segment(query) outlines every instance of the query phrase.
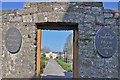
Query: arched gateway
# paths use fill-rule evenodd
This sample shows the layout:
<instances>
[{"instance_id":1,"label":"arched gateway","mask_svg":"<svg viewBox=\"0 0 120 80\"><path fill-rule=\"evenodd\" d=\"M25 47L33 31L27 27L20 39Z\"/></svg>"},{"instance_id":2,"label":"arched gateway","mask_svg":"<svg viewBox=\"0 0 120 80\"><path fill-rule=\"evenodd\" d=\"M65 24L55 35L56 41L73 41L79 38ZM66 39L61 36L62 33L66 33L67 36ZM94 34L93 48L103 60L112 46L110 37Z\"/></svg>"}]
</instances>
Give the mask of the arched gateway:
<instances>
[{"instance_id":1,"label":"arched gateway","mask_svg":"<svg viewBox=\"0 0 120 80\"><path fill-rule=\"evenodd\" d=\"M102 2L30 2L24 4L24 9L8 10L3 10L2 13L2 28L0 25L0 30L2 30L2 37L2 41L2 45L0 51L2 48L1 60L2 58L2 67L0 71L2 75L1 77L4 78L34 78L39 77L40 69L40 53L41 37L40 39L41 33L41 29L60 30L74 30L74 43L73 64L73 78L95 78L95 80L98 78L103 78L102 80L106 78L110 78L111 79L116 78L116 79L120 78L120 64L119 66L120 61L119 38L120 33L119 32L119 24L118 17L119 19L119 14L118 10L116 10L104 9L103 4ZM99 29L103 28L104 26L112 30L117 37L117 47L114 54L112 56L108 57L101 56L98 51L95 47L95 43L94 39ZM6 43L5 38L8 29L13 28L13 27L18 29L20 31L22 38L22 43L21 43L19 51L13 54L7 50L5 43ZM18 46L20 45L17 45L17 41L14 33L11 33L12 38L9 39L8 43L9 47L15 45L13 46ZM102 41L102 45L109 45L105 42L107 41ZM105 49L112 49L112 47L105 47ZM107 55L108 53L109 55L109 50L105 50ZM106 37L100 37L105 40ZM107 36L111 36L108 33ZM112 42L108 42L111 43L112 45ZM103 34L104 36L104 31ZM114 39L113 42L114 44Z\"/></svg>"}]
</instances>

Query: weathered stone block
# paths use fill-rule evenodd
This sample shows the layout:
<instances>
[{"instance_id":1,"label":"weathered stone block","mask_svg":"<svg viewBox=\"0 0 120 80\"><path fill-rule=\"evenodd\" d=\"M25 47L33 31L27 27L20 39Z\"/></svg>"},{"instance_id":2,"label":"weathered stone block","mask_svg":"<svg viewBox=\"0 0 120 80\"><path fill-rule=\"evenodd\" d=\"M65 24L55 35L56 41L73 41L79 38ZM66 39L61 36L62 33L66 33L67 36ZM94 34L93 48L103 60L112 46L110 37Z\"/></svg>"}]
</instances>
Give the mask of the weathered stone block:
<instances>
[{"instance_id":1,"label":"weathered stone block","mask_svg":"<svg viewBox=\"0 0 120 80\"><path fill-rule=\"evenodd\" d=\"M116 23L116 19L105 19L105 24L115 25Z\"/></svg>"},{"instance_id":2,"label":"weathered stone block","mask_svg":"<svg viewBox=\"0 0 120 80\"><path fill-rule=\"evenodd\" d=\"M114 19L115 18L119 18L120 14L120 13L115 13Z\"/></svg>"},{"instance_id":3,"label":"weathered stone block","mask_svg":"<svg viewBox=\"0 0 120 80\"><path fill-rule=\"evenodd\" d=\"M9 17L8 14L3 14L2 17L2 22L8 22L9 20L10 15Z\"/></svg>"},{"instance_id":4,"label":"weathered stone block","mask_svg":"<svg viewBox=\"0 0 120 80\"><path fill-rule=\"evenodd\" d=\"M70 13L65 13L67 14L63 15L64 17L63 18L64 22L73 22L74 20L73 21L74 15L75 14L68 12ZM70 17L70 15L71 15L71 16Z\"/></svg>"},{"instance_id":5,"label":"weathered stone block","mask_svg":"<svg viewBox=\"0 0 120 80\"><path fill-rule=\"evenodd\" d=\"M93 67L92 66L92 61L90 59L86 58L84 59L80 62L81 66L82 66L88 70L91 70L89 68Z\"/></svg>"},{"instance_id":6,"label":"weathered stone block","mask_svg":"<svg viewBox=\"0 0 120 80\"><path fill-rule=\"evenodd\" d=\"M53 11L53 7L51 6L38 6L38 12L52 12Z\"/></svg>"},{"instance_id":7,"label":"weathered stone block","mask_svg":"<svg viewBox=\"0 0 120 80\"><path fill-rule=\"evenodd\" d=\"M10 22L22 22L22 17L20 16L11 16L9 19Z\"/></svg>"},{"instance_id":8,"label":"weathered stone block","mask_svg":"<svg viewBox=\"0 0 120 80\"><path fill-rule=\"evenodd\" d=\"M0 43L2 43L2 28L0 28Z\"/></svg>"},{"instance_id":9,"label":"weathered stone block","mask_svg":"<svg viewBox=\"0 0 120 80\"><path fill-rule=\"evenodd\" d=\"M86 6L92 6L93 4L93 2L84 2L82 3Z\"/></svg>"},{"instance_id":10,"label":"weathered stone block","mask_svg":"<svg viewBox=\"0 0 120 80\"><path fill-rule=\"evenodd\" d=\"M49 2L49 3L43 2L39 2L38 4L37 2L38 6L38 7L43 6L50 6L57 5L55 6L60 5L56 3L55 5L55 2L51 2L53 3ZM32 3L32 5L34 5L37 3Z\"/></svg>"},{"instance_id":11,"label":"weathered stone block","mask_svg":"<svg viewBox=\"0 0 120 80\"><path fill-rule=\"evenodd\" d=\"M21 9L17 10L16 14L18 15L22 15L27 14L34 13L38 11L37 8L31 8L27 9Z\"/></svg>"},{"instance_id":12,"label":"weathered stone block","mask_svg":"<svg viewBox=\"0 0 120 80\"><path fill-rule=\"evenodd\" d=\"M82 13L91 14L92 14L92 11L90 5L89 7L85 7L85 11Z\"/></svg>"},{"instance_id":13,"label":"weathered stone block","mask_svg":"<svg viewBox=\"0 0 120 80\"><path fill-rule=\"evenodd\" d=\"M104 17L102 16L96 16L96 23L102 25L104 24Z\"/></svg>"},{"instance_id":14,"label":"weathered stone block","mask_svg":"<svg viewBox=\"0 0 120 80\"><path fill-rule=\"evenodd\" d=\"M109 13L104 13L104 17L107 18L112 18L113 16L113 14Z\"/></svg>"},{"instance_id":15,"label":"weathered stone block","mask_svg":"<svg viewBox=\"0 0 120 80\"><path fill-rule=\"evenodd\" d=\"M30 3L24 3L23 7L26 8L30 8Z\"/></svg>"},{"instance_id":16,"label":"weathered stone block","mask_svg":"<svg viewBox=\"0 0 120 80\"><path fill-rule=\"evenodd\" d=\"M104 9L103 11L106 13L115 13L120 11L117 9Z\"/></svg>"},{"instance_id":17,"label":"weathered stone block","mask_svg":"<svg viewBox=\"0 0 120 80\"><path fill-rule=\"evenodd\" d=\"M95 16L91 15L85 15L84 23L85 22L89 22L94 23L95 21Z\"/></svg>"},{"instance_id":18,"label":"weathered stone block","mask_svg":"<svg viewBox=\"0 0 120 80\"><path fill-rule=\"evenodd\" d=\"M36 20L38 19L38 22L47 22L48 21L48 17L47 16L49 15L45 15L48 13L39 13L35 16L39 16L38 17ZM52 15L51 14L51 16L52 16Z\"/></svg>"},{"instance_id":19,"label":"weathered stone block","mask_svg":"<svg viewBox=\"0 0 120 80\"><path fill-rule=\"evenodd\" d=\"M33 20L32 19L32 15L24 15L23 18L23 22L32 22Z\"/></svg>"},{"instance_id":20,"label":"weathered stone block","mask_svg":"<svg viewBox=\"0 0 120 80\"><path fill-rule=\"evenodd\" d=\"M38 22L38 14L33 14L33 20L34 22Z\"/></svg>"},{"instance_id":21,"label":"weathered stone block","mask_svg":"<svg viewBox=\"0 0 120 80\"><path fill-rule=\"evenodd\" d=\"M93 14L98 15L102 14L104 12L102 10L104 9L101 7L92 7Z\"/></svg>"},{"instance_id":22,"label":"weathered stone block","mask_svg":"<svg viewBox=\"0 0 120 80\"><path fill-rule=\"evenodd\" d=\"M78 70L79 74L82 74L78 76L80 77L78 78L89 78L91 75L92 63L90 59L86 58L82 59L79 59L78 63L79 62L78 64L79 66ZM88 74L90 75L86 75L86 73ZM80 64L81 64L81 65L80 66Z\"/></svg>"},{"instance_id":23,"label":"weathered stone block","mask_svg":"<svg viewBox=\"0 0 120 80\"><path fill-rule=\"evenodd\" d=\"M63 21L66 22L71 22L78 23L82 23L83 21L84 14L78 12L72 13L74 12L67 12L69 13L65 13L63 16ZM78 17L79 17L79 18L78 19Z\"/></svg>"},{"instance_id":24,"label":"weathered stone block","mask_svg":"<svg viewBox=\"0 0 120 80\"><path fill-rule=\"evenodd\" d=\"M2 15L0 14L0 22L2 22ZM1 12L0 12L1 13Z\"/></svg>"},{"instance_id":25,"label":"weathered stone block","mask_svg":"<svg viewBox=\"0 0 120 80\"><path fill-rule=\"evenodd\" d=\"M14 12L14 10L2 10L2 15L7 14L15 13Z\"/></svg>"},{"instance_id":26,"label":"weathered stone block","mask_svg":"<svg viewBox=\"0 0 120 80\"><path fill-rule=\"evenodd\" d=\"M83 18L83 14L81 13L76 13L78 12L74 13L70 12L69 13L61 12L57 12L53 13L50 13L47 15L48 19L47 17L48 22L54 22L52 21L57 22L73 22L78 23L76 22L81 22ZM81 18L77 18L80 17L81 16ZM57 15L52 15L55 14Z\"/></svg>"},{"instance_id":27,"label":"weathered stone block","mask_svg":"<svg viewBox=\"0 0 120 80\"><path fill-rule=\"evenodd\" d=\"M2 22L0 22L0 28L2 28Z\"/></svg>"},{"instance_id":28,"label":"weathered stone block","mask_svg":"<svg viewBox=\"0 0 120 80\"><path fill-rule=\"evenodd\" d=\"M92 6L97 7L103 7L103 3L101 2L91 2L93 3Z\"/></svg>"},{"instance_id":29,"label":"weathered stone block","mask_svg":"<svg viewBox=\"0 0 120 80\"><path fill-rule=\"evenodd\" d=\"M0 47L2 47L2 28L0 28ZM0 52L2 52L1 50Z\"/></svg>"},{"instance_id":30,"label":"weathered stone block","mask_svg":"<svg viewBox=\"0 0 120 80\"><path fill-rule=\"evenodd\" d=\"M60 12L59 14L57 11L56 15L53 15L54 13L51 14L51 15L48 16L48 21L53 21L53 18L56 18L54 19L55 20L55 22L63 22L64 19L65 12ZM52 15L52 16L51 16ZM52 20L51 20L52 19Z\"/></svg>"},{"instance_id":31,"label":"weathered stone block","mask_svg":"<svg viewBox=\"0 0 120 80\"><path fill-rule=\"evenodd\" d=\"M78 6L74 6L68 7L69 8L65 11L70 12L85 12L85 9L80 6L76 5Z\"/></svg>"},{"instance_id":32,"label":"weathered stone block","mask_svg":"<svg viewBox=\"0 0 120 80\"><path fill-rule=\"evenodd\" d=\"M54 5L53 10L57 12L62 11L63 12L68 11L69 6L55 6Z\"/></svg>"}]
</instances>

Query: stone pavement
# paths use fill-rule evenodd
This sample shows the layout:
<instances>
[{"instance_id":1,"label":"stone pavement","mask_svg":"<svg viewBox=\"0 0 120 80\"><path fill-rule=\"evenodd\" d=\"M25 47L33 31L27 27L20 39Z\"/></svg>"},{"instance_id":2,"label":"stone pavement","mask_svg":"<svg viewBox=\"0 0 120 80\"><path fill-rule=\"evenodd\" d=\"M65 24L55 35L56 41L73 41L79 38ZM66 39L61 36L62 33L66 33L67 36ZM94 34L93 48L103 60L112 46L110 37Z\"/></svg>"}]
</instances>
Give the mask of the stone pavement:
<instances>
[{"instance_id":1,"label":"stone pavement","mask_svg":"<svg viewBox=\"0 0 120 80\"><path fill-rule=\"evenodd\" d=\"M72 72L66 72L55 60L51 59L50 59L47 66L46 67L43 74L42 78L65 78L70 77L68 78L72 77Z\"/></svg>"}]
</instances>

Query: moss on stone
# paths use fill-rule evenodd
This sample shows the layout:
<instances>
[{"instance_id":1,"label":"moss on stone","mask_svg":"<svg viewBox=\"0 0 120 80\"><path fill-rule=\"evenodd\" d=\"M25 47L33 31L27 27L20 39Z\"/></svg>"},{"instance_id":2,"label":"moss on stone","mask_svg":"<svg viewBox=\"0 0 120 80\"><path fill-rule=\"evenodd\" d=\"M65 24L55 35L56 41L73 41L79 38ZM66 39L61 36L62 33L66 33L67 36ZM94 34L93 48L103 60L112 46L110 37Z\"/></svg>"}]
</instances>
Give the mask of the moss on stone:
<instances>
[{"instance_id":1,"label":"moss on stone","mask_svg":"<svg viewBox=\"0 0 120 80\"><path fill-rule=\"evenodd\" d=\"M28 34L28 38L31 38L30 34Z\"/></svg>"}]
</instances>

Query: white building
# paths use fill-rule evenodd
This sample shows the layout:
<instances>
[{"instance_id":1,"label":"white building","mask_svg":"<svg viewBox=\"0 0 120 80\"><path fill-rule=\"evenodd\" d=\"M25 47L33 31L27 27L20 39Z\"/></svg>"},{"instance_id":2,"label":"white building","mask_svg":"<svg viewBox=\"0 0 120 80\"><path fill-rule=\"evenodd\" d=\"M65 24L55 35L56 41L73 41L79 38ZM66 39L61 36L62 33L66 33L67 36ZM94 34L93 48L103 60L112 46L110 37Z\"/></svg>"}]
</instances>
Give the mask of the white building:
<instances>
[{"instance_id":1,"label":"white building","mask_svg":"<svg viewBox=\"0 0 120 80\"><path fill-rule=\"evenodd\" d=\"M47 58L53 57L54 60L57 56L58 58L58 54L50 52L46 53L45 54Z\"/></svg>"}]
</instances>

